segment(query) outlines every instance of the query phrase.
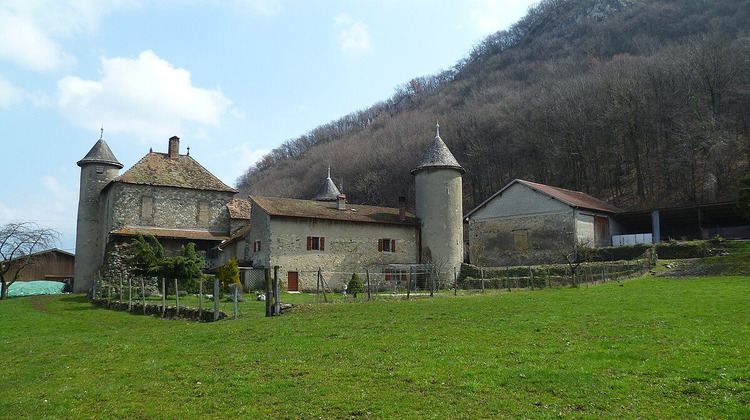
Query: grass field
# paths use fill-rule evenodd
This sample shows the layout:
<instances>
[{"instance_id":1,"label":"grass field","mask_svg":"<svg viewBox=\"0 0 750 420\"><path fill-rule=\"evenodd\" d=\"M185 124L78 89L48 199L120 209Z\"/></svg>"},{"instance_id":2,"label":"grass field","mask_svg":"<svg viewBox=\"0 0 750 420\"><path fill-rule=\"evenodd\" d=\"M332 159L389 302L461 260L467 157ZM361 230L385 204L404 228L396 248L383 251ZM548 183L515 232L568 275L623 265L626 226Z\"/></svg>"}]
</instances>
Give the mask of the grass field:
<instances>
[{"instance_id":1,"label":"grass field","mask_svg":"<svg viewBox=\"0 0 750 420\"><path fill-rule=\"evenodd\" d=\"M447 295L429 299L303 305L279 318L263 318L263 302L244 302L242 319L207 323L165 320L96 308L80 296L31 297L0 301L0 417L67 418L200 418L204 417L329 418L474 418L503 417L750 418L750 277L683 278L647 278L587 287L453 297Z\"/></svg>"}]
</instances>

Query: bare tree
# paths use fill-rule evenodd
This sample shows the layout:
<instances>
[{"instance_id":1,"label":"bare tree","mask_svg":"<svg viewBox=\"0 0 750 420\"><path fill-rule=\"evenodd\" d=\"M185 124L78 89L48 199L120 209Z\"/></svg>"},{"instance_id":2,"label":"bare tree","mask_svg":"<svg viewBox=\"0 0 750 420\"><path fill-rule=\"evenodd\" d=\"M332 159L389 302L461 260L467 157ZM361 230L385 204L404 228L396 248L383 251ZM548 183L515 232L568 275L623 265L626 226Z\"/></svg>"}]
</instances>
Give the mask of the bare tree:
<instances>
[{"instance_id":1,"label":"bare tree","mask_svg":"<svg viewBox=\"0 0 750 420\"><path fill-rule=\"evenodd\" d=\"M59 233L50 228L44 228L30 222L19 222L17 223L9 223L0 227L0 300L7 298L8 289L21 275L25 269L33 265L37 262L34 254L49 248L58 240Z\"/></svg>"}]
</instances>

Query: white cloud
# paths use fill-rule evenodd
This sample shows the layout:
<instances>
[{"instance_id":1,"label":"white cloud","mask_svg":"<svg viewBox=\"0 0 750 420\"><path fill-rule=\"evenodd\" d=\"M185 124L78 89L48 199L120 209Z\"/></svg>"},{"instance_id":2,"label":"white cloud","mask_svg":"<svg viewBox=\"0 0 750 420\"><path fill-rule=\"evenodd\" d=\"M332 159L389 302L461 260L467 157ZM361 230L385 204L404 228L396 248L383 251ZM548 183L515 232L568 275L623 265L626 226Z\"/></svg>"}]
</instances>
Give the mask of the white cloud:
<instances>
[{"instance_id":1,"label":"white cloud","mask_svg":"<svg viewBox=\"0 0 750 420\"><path fill-rule=\"evenodd\" d=\"M355 20L347 13L342 13L334 18L334 21L338 27L341 27L338 38L340 49L346 53L357 53L366 51L370 49L370 35L369 28L362 20Z\"/></svg>"},{"instance_id":2,"label":"white cloud","mask_svg":"<svg viewBox=\"0 0 750 420\"><path fill-rule=\"evenodd\" d=\"M57 40L77 33L96 30L102 15L125 2L118 0L69 0L65 1L55 0L3 0L0 5L0 60L9 61L23 68L38 71L52 71L75 63L75 59L65 52Z\"/></svg>"},{"instance_id":3,"label":"white cloud","mask_svg":"<svg viewBox=\"0 0 750 420\"><path fill-rule=\"evenodd\" d=\"M15 86L10 82L4 78L0 74L0 108L9 108L13 104L21 102L27 95L25 91Z\"/></svg>"},{"instance_id":4,"label":"white cloud","mask_svg":"<svg viewBox=\"0 0 750 420\"><path fill-rule=\"evenodd\" d=\"M109 132L128 133L143 138L161 138L182 131L184 123L217 126L232 102L218 89L204 89L193 86L189 70L178 68L160 58L151 49L143 52L136 58L102 58L101 80L85 80L75 76L67 76L58 81L57 105L60 112L73 123L88 128L104 123Z\"/></svg>"},{"instance_id":5,"label":"white cloud","mask_svg":"<svg viewBox=\"0 0 750 420\"><path fill-rule=\"evenodd\" d=\"M261 158L269 153L271 149L252 149L247 142L243 144L221 151L211 157L211 160L225 162L221 165L219 170L214 174L230 185L234 185L235 181L246 172L248 168L255 165Z\"/></svg>"}]
</instances>

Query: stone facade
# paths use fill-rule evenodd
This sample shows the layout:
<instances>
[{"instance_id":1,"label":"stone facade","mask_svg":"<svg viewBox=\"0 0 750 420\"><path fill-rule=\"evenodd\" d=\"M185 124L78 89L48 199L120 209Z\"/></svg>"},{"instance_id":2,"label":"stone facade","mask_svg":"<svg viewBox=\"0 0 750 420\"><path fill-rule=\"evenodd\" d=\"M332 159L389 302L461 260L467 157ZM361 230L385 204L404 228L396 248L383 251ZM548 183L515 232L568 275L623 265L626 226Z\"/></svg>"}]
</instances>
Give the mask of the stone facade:
<instances>
[{"instance_id":1,"label":"stone facade","mask_svg":"<svg viewBox=\"0 0 750 420\"><path fill-rule=\"evenodd\" d=\"M610 212L574 205L578 202L571 203L575 198L585 204L588 197L581 193L564 190L560 190L560 194L571 193L563 198L553 195L559 189L517 180L512 182L497 194L467 215L469 226L469 258L471 263L486 266L502 266L564 262L564 255L571 252L577 246L595 247L608 245L610 235L618 233L619 226L611 220ZM606 207L591 200L591 206Z\"/></svg>"}]
</instances>

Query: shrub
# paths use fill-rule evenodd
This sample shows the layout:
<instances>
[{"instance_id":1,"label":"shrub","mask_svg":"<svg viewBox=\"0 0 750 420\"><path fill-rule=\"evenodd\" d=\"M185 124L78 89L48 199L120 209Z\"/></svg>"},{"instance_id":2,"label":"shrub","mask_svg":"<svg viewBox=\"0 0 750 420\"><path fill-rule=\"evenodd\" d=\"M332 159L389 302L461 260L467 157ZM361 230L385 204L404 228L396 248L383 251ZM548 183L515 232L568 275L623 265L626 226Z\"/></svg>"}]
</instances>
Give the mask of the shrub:
<instances>
[{"instance_id":1,"label":"shrub","mask_svg":"<svg viewBox=\"0 0 750 420\"><path fill-rule=\"evenodd\" d=\"M660 243L655 246L659 259L676 259L699 258L706 256L707 248L707 243L703 241L679 242L673 241L666 243Z\"/></svg>"},{"instance_id":2,"label":"shrub","mask_svg":"<svg viewBox=\"0 0 750 420\"><path fill-rule=\"evenodd\" d=\"M357 273L353 273L352 277L347 286L348 292L352 294L355 299L358 293L364 291L363 283Z\"/></svg>"}]
</instances>

